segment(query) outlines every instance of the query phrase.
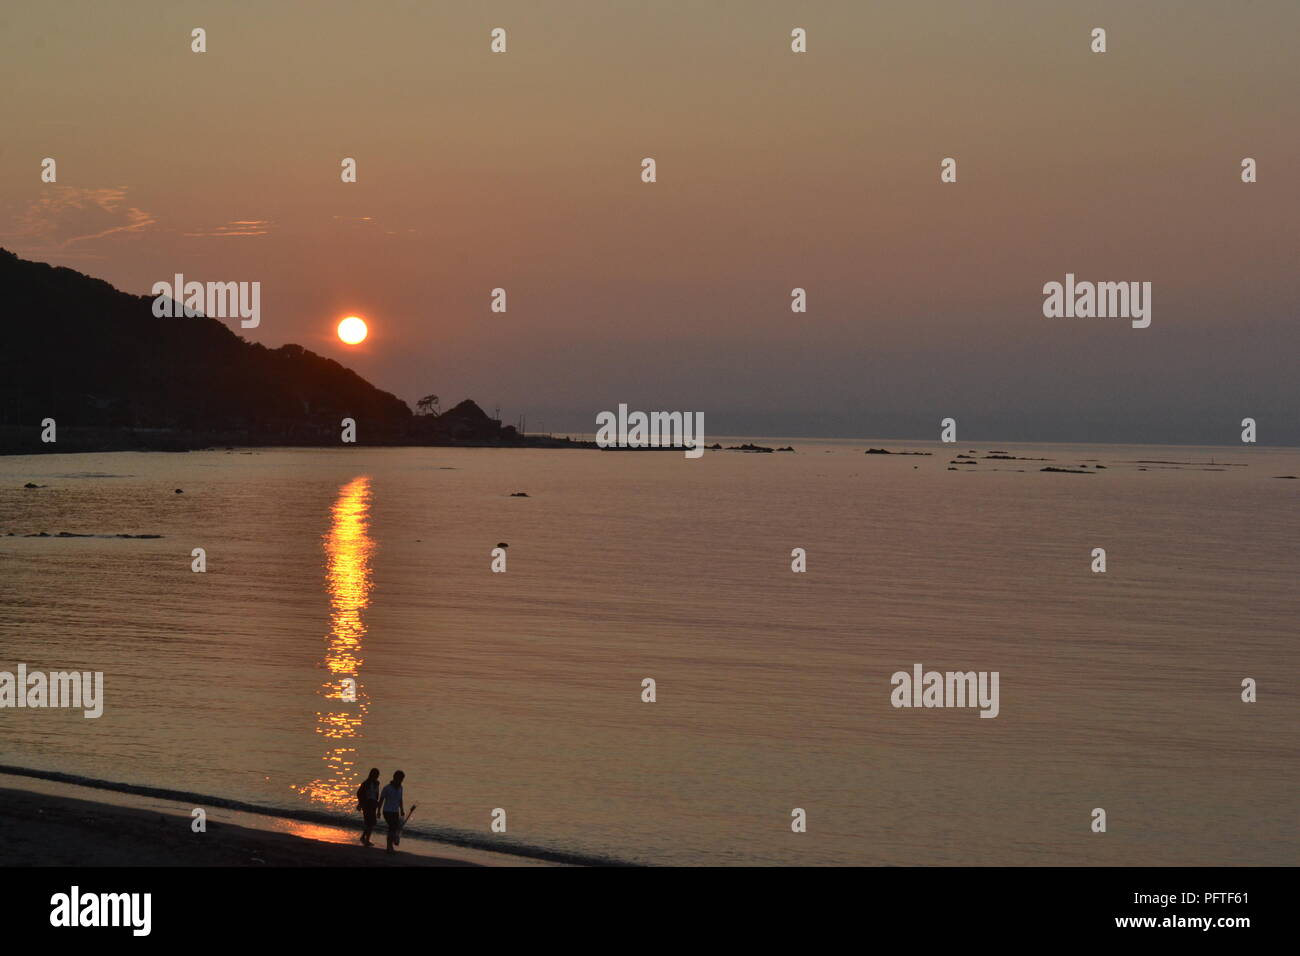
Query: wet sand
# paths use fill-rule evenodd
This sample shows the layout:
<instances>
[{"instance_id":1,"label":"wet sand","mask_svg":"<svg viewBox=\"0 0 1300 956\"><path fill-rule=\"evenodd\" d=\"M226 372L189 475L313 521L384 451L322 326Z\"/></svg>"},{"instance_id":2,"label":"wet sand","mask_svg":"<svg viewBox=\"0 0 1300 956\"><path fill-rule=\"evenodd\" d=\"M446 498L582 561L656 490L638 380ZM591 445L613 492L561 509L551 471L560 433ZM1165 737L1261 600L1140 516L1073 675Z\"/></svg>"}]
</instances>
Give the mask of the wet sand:
<instances>
[{"instance_id":1,"label":"wet sand","mask_svg":"<svg viewBox=\"0 0 1300 956\"><path fill-rule=\"evenodd\" d=\"M188 816L0 787L0 862L7 866L198 866L217 867L442 866L474 866L482 864L466 860L402 852L386 854L382 826L371 836L377 845L371 848L254 829L208 819L206 833L194 833Z\"/></svg>"}]
</instances>

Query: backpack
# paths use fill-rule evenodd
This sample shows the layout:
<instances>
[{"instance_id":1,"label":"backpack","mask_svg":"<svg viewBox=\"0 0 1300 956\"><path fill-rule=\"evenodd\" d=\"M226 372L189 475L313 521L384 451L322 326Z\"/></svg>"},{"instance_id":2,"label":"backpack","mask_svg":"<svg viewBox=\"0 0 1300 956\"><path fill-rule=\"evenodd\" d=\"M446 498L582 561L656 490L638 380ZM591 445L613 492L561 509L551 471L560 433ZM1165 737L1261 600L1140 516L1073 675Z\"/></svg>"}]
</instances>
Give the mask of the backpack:
<instances>
[{"instance_id":1,"label":"backpack","mask_svg":"<svg viewBox=\"0 0 1300 956\"><path fill-rule=\"evenodd\" d=\"M357 802L357 809L360 811L364 811L365 795L369 781L367 778L358 788L356 792Z\"/></svg>"}]
</instances>

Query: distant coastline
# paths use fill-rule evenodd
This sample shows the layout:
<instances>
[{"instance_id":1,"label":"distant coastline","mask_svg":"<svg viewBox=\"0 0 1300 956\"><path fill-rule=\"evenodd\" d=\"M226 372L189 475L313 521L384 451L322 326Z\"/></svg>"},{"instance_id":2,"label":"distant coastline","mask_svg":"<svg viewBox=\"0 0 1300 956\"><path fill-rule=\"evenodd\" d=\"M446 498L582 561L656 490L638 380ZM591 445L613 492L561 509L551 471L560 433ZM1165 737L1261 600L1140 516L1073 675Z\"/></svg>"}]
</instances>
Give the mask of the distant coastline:
<instances>
[{"instance_id":1,"label":"distant coastline","mask_svg":"<svg viewBox=\"0 0 1300 956\"><path fill-rule=\"evenodd\" d=\"M349 447L338 440L337 429L330 440L323 435L316 440L306 440L300 435L285 436L256 430L200 430L196 429L92 426L67 426L59 423L57 443L42 442L40 426L0 425L0 456L138 451L145 452L183 452L245 448L328 448ZM358 436L357 447L445 447L569 449L597 449L596 442L570 439L566 437L518 435L420 438L382 433L378 438L367 441Z\"/></svg>"}]
</instances>

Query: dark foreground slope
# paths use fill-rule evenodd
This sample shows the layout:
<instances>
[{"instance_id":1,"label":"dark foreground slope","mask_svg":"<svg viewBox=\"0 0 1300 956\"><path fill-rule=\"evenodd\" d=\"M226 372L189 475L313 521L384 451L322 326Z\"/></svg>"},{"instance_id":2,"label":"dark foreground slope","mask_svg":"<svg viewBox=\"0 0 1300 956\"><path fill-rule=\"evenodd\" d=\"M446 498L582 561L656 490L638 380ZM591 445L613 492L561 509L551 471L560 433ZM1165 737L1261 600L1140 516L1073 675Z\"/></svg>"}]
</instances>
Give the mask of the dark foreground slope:
<instances>
[{"instance_id":1,"label":"dark foreground slope","mask_svg":"<svg viewBox=\"0 0 1300 956\"><path fill-rule=\"evenodd\" d=\"M0 249L0 309L4 350L0 354L0 424L23 427L28 441L40 445L39 424L45 417L56 420L59 440L51 451L75 451L77 433L105 438L142 429L165 430L172 435L137 434L138 443L208 437L215 441L313 443L337 438L342 417L355 418L359 435L376 442L400 438L413 414L401 399L379 390L340 364L292 344L273 349L243 340L220 321L204 317L154 317L152 297L129 295L73 270L27 261Z\"/></svg>"},{"instance_id":2,"label":"dark foreground slope","mask_svg":"<svg viewBox=\"0 0 1300 956\"><path fill-rule=\"evenodd\" d=\"M414 416L403 400L379 389L339 363L290 343L275 349L243 340L220 320L204 317L154 317L152 296L130 295L75 270L24 260L0 248L0 453L62 452L129 449L182 449L220 445L339 445L342 418L355 419L357 444L530 444L467 401L441 416ZM48 417L56 422L57 443L41 442L41 422Z\"/></svg>"}]
</instances>

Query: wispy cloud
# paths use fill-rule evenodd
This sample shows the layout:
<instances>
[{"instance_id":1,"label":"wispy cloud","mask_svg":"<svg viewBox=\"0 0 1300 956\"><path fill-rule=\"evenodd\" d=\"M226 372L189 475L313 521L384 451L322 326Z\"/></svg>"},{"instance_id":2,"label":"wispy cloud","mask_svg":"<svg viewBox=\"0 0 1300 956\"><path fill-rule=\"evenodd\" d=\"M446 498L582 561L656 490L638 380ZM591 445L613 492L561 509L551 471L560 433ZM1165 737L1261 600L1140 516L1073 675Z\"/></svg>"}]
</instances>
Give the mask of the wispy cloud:
<instances>
[{"instance_id":1,"label":"wispy cloud","mask_svg":"<svg viewBox=\"0 0 1300 956\"><path fill-rule=\"evenodd\" d=\"M100 258L93 250L72 248L77 245L110 238L133 238L158 222L151 213L127 203L127 187L87 188L51 185L43 188L41 197L28 201L25 207L13 217L11 230L0 235L15 244L16 250L25 254L57 255L67 258Z\"/></svg>"},{"instance_id":2,"label":"wispy cloud","mask_svg":"<svg viewBox=\"0 0 1300 956\"><path fill-rule=\"evenodd\" d=\"M333 215L332 219L337 224L345 226L379 226L381 222L374 216L345 216ZM382 229L382 235L407 239L416 237L420 232L414 228L404 229Z\"/></svg>"},{"instance_id":3,"label":"wispy cloud","mask_svg":"<svg viewBox=\"0 0 1300 956\"><path fill-rule=\"evenodd\" d=\"M235 220L222 225L202 231L182 233L185 238L224 238L262 236L268 234L272 222L268 220Z\"/></svg>"}]
</instances>

